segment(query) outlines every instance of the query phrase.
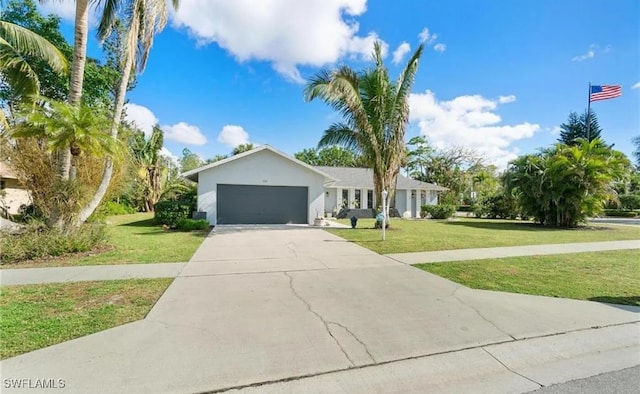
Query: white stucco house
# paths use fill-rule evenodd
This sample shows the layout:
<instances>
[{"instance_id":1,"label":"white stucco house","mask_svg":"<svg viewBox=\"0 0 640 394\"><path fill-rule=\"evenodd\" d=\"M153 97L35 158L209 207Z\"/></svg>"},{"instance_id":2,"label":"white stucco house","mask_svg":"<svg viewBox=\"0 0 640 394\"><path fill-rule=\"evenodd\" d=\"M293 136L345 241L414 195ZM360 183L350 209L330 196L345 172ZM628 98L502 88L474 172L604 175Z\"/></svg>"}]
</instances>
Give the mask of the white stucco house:
<instances>
[{"instance_id":1,"label":"white stucco house","mask_svg":"<svg viewBox=\"0 0 640 394\"><path fill-rule=\"evenodd\" d=\"M181 176L198 183L197 210L205 213L210 224L244 224L313 223L315 218L344 208L375 208L379 205L374 201L372 172L369 168L313 167L267 145L263 145L254 149L184 173ZM414 180L400 175L398 179L395 206L406 217L419 217L421 205L437 203L438 191L447 190L439 186Z\"/></svg>"},{"instance_id":2,"label":"white stucco house","mask_svg":"<svg viewBox=\"0 0 640 394\"><path fill-rule=\"evenodd\" d=\"M29 192L25 190L17 177L12 170L6 163L0 162L0 209L6 210L8 214L18 214L22 205L29 205L31 202Z\"/></svg>"}]
</instances>

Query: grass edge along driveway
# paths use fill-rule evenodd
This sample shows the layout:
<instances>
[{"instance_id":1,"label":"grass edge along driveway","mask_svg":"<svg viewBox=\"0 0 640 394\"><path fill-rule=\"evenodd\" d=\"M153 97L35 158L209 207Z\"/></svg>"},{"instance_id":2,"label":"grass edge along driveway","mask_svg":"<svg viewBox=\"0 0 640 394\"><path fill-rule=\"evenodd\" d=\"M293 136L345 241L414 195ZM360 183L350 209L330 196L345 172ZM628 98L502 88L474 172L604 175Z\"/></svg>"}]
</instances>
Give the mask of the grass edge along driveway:
<instances>
[{"instance_id":1,"label":"grass edge along driveway","mask_svg":"<svg viewBox=\"0 0 640 394\"><path fill-rule=\"evenodd\" d=\"M621 240L640 240L640 227L623 226L600 224L568 229L549 228L531 222L523 221L476 219L464 218L456 221L436 220L414 220L392 219L391 228L386 231L386 241L381 241L381 231L374 229L374 219L359 219L356 229L336 228L324 229L329 232L380 254L431 251L528 245ZM339 220L340 223L348 224L349 220Z\"/></svg>"},{"instance_id":2,"label":"grass edge along driveway","mask_svg":"<svg viewBox=\"0 0 640 394\"><path fill-rule=\"evenodd\" d=\"M459 283L470 288L526 294L577 299L636 306L640 307L640 249L553 255L517 257L442 263L415 264L417 268Z\"/></svg>"},{"instance_id":3,"label":"grass edge along driveway","mask_svg":"<svg viewBox=\"0 0 640 394\"><path fill-rule=\"evenodd\" d=\"M0 360L121 325L144 318L169 285L174 279L135 279L106 281L62 283L57 284L5 286L1 288L0 307Z\"/></svg>"}]
</instances>

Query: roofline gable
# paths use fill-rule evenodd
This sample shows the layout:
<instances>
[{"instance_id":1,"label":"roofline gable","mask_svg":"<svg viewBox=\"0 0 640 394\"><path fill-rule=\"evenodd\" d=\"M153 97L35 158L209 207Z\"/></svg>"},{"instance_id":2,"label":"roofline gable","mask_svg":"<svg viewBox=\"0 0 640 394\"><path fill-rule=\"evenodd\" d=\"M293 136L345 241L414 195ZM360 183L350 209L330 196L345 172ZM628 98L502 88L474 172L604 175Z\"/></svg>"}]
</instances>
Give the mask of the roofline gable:
<instances>
[{"instance_id":1,"label":"roofline gable","mask_svg":"<svg viewBox=\"0 0 640 394\"><path fill-rule=\"evenodd\" d=\"M312 166L297 159L266 144L265 145L261 145L255 148L213 163L208 164L198 168L181 173L180 176L191 180L197 182L199 173L210 169L224 165L228 163L265 150L269 151L279 156L322 176L329 182L334 182L338 180L330 175Z\"/></svg>"}]
</instances>

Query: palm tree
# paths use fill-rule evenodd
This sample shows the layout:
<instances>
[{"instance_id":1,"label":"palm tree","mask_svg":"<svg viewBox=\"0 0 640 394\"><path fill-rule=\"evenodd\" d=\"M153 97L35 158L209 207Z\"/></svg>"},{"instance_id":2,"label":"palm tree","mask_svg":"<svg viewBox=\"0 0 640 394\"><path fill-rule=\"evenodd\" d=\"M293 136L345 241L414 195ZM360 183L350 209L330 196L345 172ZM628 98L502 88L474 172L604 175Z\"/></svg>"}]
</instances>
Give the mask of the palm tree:
<instances>
[{"instance_id":1,"label":"palm tree","mask_svg":"<svg viewBox=\"0 0 640 394\"><path fill-rule=\"evenodd\" d=\"M150 137L146 139L144 133L140 132L136 132L131 139L130 147L134 165L137 167L137 175L144 188L143 194L144 202L143 210L147 212L153 212L155 203L158 201L162 192L163 180L164 177L161 162L162 157L160 153L163 146L163 140L164 136L163 132L158 126L154 126Z\"/></svg>"},{"instance_id":2,"label":"palm tree","mask_svg":"<svg viewBox=\"0 0 640 394\"><path fill-rule=\"evenodd\" d=\"M121 61L122 69L122 74L116 95L111 127L111 138L117 139L119 127L122 120L123 108L128 85L131 77L131 73L134 69L139 73L143 73L155 35L165 27L168 19L168 8L165 0L131 0L123 16L126 27ZM107 156L101 181L94 195L87 205L81 211L78 216L78 224L83 223L96 209L104 197L113 176L113 160ZM105 10L105 17L98 30L100 38L104 40L108 37L114 24L113 19L116 15L109 11ZM172 0L173 9L177 9L179 5L179 0ZM105 4L105 7L114 2L110 1Z\"/></svg>"},{"instance_id":3,"label":"palm tree","mask_svg":"<svg viewBox=\"0 0 640 394\"><path fill-rule=\"evenodd\" d=\"M309 101L319 98L342 114L343 120L333 124L326 130L318 145L322 147L334 145L339 145L359 155L373 169L374 193L379 204L382 200L382 191L387 189L389 201L394 201L396 181L398 173L407 160L407 152L405 142L405 133L409 118L409 98L423 47L419 46L395 82L390 81L387 69L384 64L380 42L376 42L374 46L373 59L376 67L358 73L345 65L333 71L324 70L312 77L305 89L305 99Z\"/></svg>"},{"instance_id":4,"label":"palm tree","mask_svg":"<svg viewBox=\"0 0 640 394\"><path fill-rule=\"evenodd\" d=\"M63 73L67 71L67 62L64 56L57 48L42 37L27 29L6 21L0 21L0 70L6 82L22 97L26 97L39 94L40 88L40 83L37 75L26 60L25 56L41 58L57 73ZM0 126L8 127L4 113L0 110Z\"/></svg>"},{"instance_id":5,"label":"palm tree","mask_svg":"<svg viewBox=\"0 0 640 394\"><path fill-rule=\"evenodd\" d=\"M26 138L30 137L41 138L45 140L50 151L69 150L72 159L70 166L70 180L75 180L77 171L77 159L83 152L93 156L115 155L119 151L117 142L110 138L104 131L109 124L109 118L105 112L95 108L91 108L83 105L77 106L60 101L44 98L38 98L36 106L26 106L21 115L22 120L11 132L11 136L17 138Z\"/></svg>"}]
</instances>

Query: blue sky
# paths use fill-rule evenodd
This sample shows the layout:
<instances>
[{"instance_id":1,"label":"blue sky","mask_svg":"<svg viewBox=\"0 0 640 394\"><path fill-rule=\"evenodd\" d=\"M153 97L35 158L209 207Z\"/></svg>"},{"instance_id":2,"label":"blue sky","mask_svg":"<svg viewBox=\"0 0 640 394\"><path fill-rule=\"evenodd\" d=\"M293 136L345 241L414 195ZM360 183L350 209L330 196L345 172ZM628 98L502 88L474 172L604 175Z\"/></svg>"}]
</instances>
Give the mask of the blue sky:
<instances>
[{"instance_id":1,"label":"blue sky","mask_svg":"<svg viewBox=\"0 0 640 394\"><path fill-rule=\"evenodd\" d=\"M368 59L374 40L381 40L387 50L386 61L394 78L421 41L426 45L412 94L412 120L407 130L407 139L424 133L439 147L462 145L476 150L489 161L503 167L510 159L553 143L557 138L557 126L565 121L570 111L584 111L587 105L588 83L622 85L623 97L594 103L592 109L597 112L605 140L629 155L633 149L630 139L640 133L640 2L636 0L403 1L359 0L185 0L165 30L157 36L146 70L129 96L128 116L144 128L157 121L166 131L166 148L178 157L184 146L206 158L227 153L238 143L268 144L290 154L316 145L324 129L339 118L322 102L304 103L303 94L304 81L320 69L345 63L360 70L371 65ZM51 2L42 9L63 16L67 33L71 30L72 2ZM101 56L95 39L89 51L92 56Z\"/></svg>"}]
</instances>

